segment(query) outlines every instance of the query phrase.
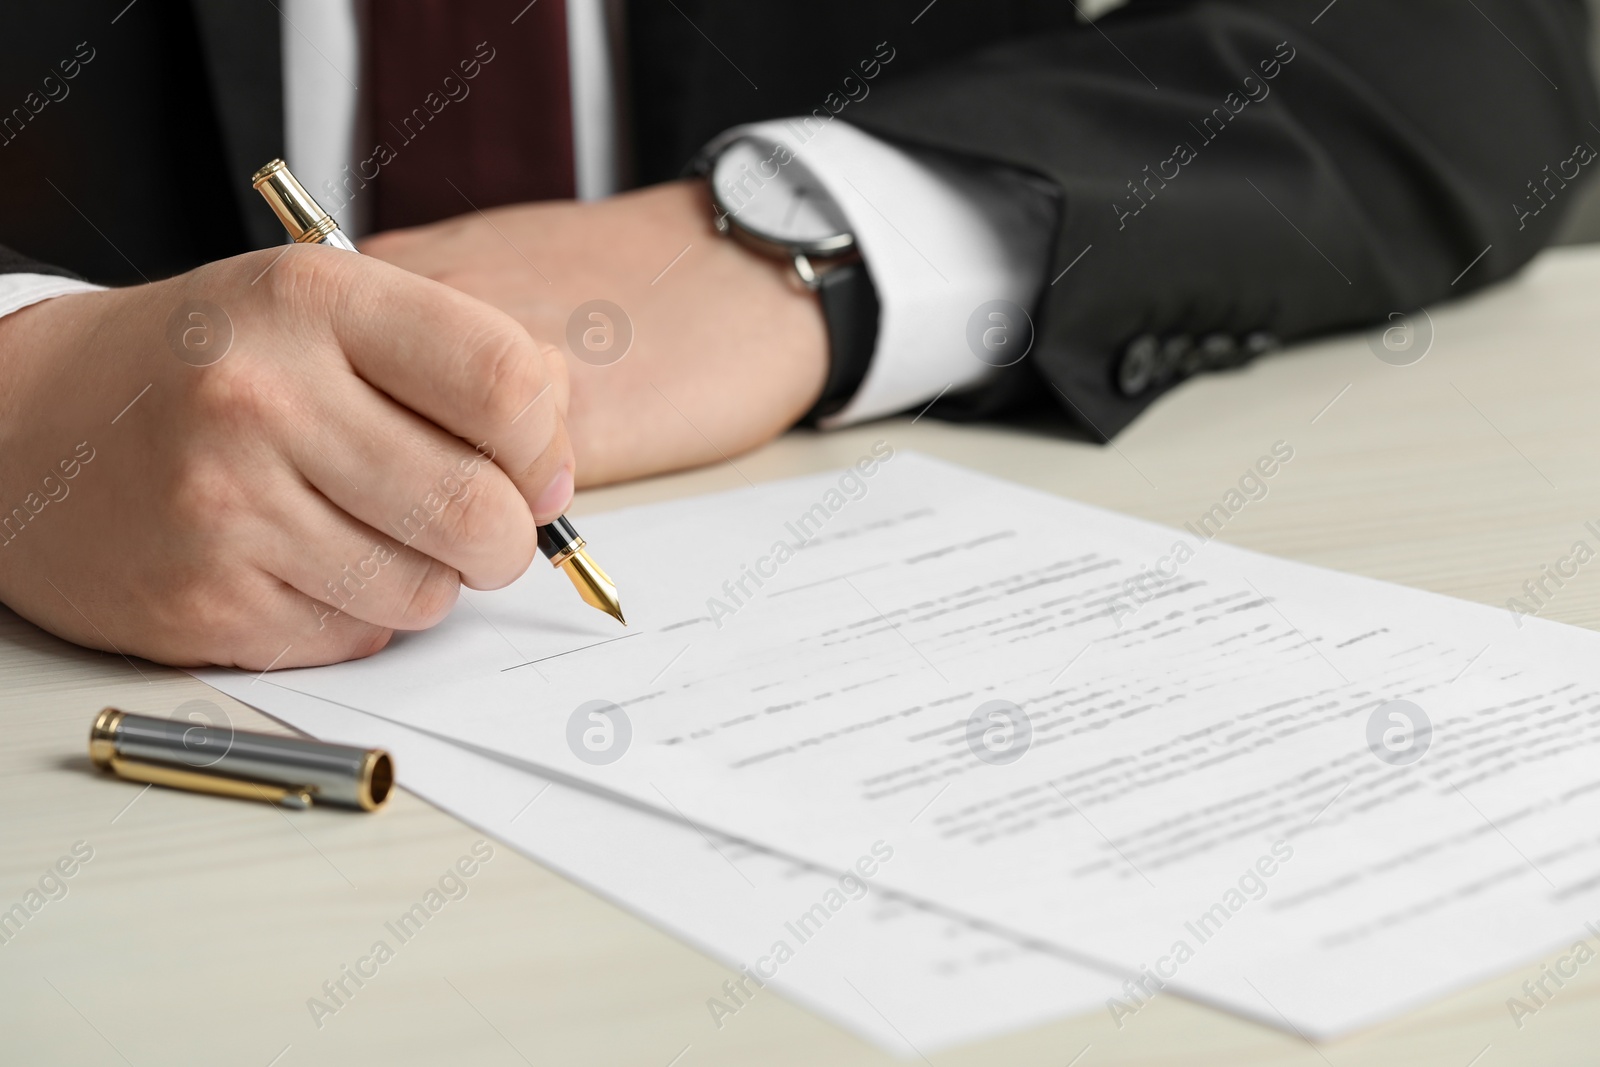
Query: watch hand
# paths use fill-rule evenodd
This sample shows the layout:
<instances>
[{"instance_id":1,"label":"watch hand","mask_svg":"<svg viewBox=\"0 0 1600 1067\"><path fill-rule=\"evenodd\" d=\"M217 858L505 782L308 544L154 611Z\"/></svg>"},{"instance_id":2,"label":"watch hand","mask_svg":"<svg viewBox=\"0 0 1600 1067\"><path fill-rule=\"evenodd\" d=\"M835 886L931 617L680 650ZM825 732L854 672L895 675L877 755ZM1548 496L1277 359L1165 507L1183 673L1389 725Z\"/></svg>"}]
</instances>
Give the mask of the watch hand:
<instances>
[{"instance_id":1,"label":"watch hand","mask_svg":"<svg viewBox=\"0 0 1600 1067\"><path fill-rule=\"evenodd\" d=\"M789 231L803 199L806 195L806 191L803 187L794 191L788 212L782 227L785 232Z\"/></svg>"}]
</instances>

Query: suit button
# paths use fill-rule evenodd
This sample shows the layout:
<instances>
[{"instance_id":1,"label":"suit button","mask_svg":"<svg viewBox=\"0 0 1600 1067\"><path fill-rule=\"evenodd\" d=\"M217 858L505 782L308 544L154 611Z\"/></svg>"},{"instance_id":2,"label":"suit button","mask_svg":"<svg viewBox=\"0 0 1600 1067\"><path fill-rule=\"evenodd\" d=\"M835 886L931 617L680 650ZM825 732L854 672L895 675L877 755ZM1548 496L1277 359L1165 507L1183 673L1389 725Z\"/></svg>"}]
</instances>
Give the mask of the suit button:
<instances>
[{"instance_id":1,"label":"suit button","mask_svg":"<svg viewBox=\"0 0 1600 1067\"><path fill-rule=\"evenodd\" d=\"M1146 334L1136 338L1127 345L1119 363L1117 373L1117 384L1123 395L1129 397L1137 396L1149 388L1154 376L1159 352L1159 345L1154 335Z\"/></svg>"},{"instance_id":2,"label":"suit button","mask_svg":"<svg viewBox=\"0 0 1600 1067\"><path fill-rule=\"evenodd\" d=\"M1213 333L1206 336L1200 344L1198 361L1204 369L1213 370L1228 368L1241 362L1238 345L1232 336L1224 333Z\"/></svg>"},{"instance_id":3,"label":"suit button","mask_svg":"<svg viewBox=\"0 0 1600 1067\"><path fill-rule=\"evenodd\" d=\"M1245 359L1251 359L1275 350L1281 347L1281 341L1275 335L1265 331L1254 331L1247 335L1244 342Z\"/></svg>"},{"instance_id":4,"label":"suit button","mask_svg":"<svg viewBox=\"0 0 1600 1067\"><path fill-rule=\"evenodd\" d=\"M1156 366L1155 380L1157 385L1164 384L1171 379L1193 347L1193 340L1188 335L1176 335L1167 339L1162 343Z\"/></svg>"}]
</instances>

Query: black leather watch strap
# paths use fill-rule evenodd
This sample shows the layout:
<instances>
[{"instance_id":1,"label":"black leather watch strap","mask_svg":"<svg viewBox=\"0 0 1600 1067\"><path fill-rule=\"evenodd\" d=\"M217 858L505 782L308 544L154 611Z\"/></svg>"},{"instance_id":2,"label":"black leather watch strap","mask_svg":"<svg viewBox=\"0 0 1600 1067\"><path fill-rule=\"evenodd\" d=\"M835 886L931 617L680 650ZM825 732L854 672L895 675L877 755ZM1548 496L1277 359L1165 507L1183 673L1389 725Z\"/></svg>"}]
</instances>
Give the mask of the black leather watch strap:
<instances>
[{"instance_id":1,"label":"black leather watch strap","mask_svg":"<svg viewBox=\"0 0 1600 1067\"><path fill-rule=\"evenodd\" d=\"M856 393L865 377L874 351L878 330L880 307L875 288L865 264L857 260L818 273L817 291L826 323L829 345L829 369L821 396L803 421L811 423L840 411Z\"/></svg>"}]
</instances>

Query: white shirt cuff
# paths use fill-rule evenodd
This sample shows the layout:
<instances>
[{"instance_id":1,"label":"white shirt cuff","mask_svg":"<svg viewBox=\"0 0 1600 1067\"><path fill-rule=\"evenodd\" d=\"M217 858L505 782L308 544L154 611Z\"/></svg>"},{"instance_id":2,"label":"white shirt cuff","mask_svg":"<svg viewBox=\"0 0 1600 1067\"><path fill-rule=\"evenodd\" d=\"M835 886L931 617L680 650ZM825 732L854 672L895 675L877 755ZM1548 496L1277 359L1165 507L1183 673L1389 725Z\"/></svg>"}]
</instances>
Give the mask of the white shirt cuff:
<instances>
[{"instance_id":1,"label":"white shirt cuff","mask_svg":"<svg viewBox=\"0 0 1600 1067\"><path fill-rule=\"evenodd\" d=\"M58 296L82 292L98 291L106 287L64 277L31 273L0 274L0 316L8 315L36 303Z\"/></svg>"},{"instance_id":2,"label":"white shirt cuff","mask_svg":"<svg viewBox=\"0 0 1600 1067\"><path fill-rule=\"evenodd\" d=\"M968 340L969 322L986 303L1003 300L1024 309L1031 307L1039 292L1054 235L1033 227L1024 233L1002 212L989 211L972 178L958 168L920 159L843 122L806 119L776 120L736 128L715 139L714 146L744 136L781 144L824 186L844 211L874 283L881 307L877 342L869 369L855 396L838 413L822 421L823 427L834 428L907 410L945 394L981 384L995 374L995 360L978 358Z\"/></svg>"}]
</instances>

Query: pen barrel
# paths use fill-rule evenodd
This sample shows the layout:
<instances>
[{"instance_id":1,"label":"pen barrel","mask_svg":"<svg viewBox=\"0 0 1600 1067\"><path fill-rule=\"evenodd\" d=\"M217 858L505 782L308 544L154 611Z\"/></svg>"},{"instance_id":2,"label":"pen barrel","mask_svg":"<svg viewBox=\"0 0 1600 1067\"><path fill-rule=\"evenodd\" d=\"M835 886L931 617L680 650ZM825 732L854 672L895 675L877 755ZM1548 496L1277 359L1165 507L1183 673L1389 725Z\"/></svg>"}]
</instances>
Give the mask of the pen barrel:
<instances>
[{"instance_id":1,"label":"pen barrel","mask_svg":"<svg viewBox=\"0 0 1600 1067\"><path fill-rule=\"evenodd\" d=\"M343 230L335 228L323 236L319 243L328 246L359 254L359 250L355 245L346 235Z\"/></svg>"},{"instance_id":2,"label":"pen barrel","mask_svg":"<svg viewBox=\"0 0 1600 1067\"><path fill-rule=\"evenodd\" d=\"M392 760L383 750L352 747L128 713L110 707L100 714L91 732L90 755L97 765L109 769L114 758L160 765L226 779L260 783L309 792L315 802L372 811L384 803L394 784Z\"/></svg>"},{"instance_id":3,"label":"pen barrel","mask_svg":"<svg viewBox=\"0 0 1600 1067\"><path fill-rule=\"evenodd\" d=\"M564 515L547 525L537 527L538 546L541 552L556 565L560 565L567 558L583 547L585 542Z\"/></svg>"}]
</instances>

